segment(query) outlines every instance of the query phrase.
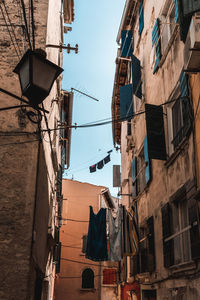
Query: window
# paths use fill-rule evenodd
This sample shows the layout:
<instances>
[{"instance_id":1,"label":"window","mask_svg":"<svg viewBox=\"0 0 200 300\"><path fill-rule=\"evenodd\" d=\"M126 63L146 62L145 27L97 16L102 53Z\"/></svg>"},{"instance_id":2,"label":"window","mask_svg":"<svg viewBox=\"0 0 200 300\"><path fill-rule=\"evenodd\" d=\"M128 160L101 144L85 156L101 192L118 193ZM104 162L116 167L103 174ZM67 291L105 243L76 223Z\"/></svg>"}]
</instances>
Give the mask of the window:
<instances>
[{"instance_id":1,"label":"window","mask_svg":"<svg viewBox=\"0 0 200 300\"><path fill-rule=\"evenodd\" d=\"M82 273L82 288L85 289L93 289L94 287L94 273L92 269L89 268L85 269Z\"/></svg>"},{"instance_id":2,"label":"window","mask_svg":"<svg viewBox=\"0 0 200 300\"><path fill-rule=\"evenodd\" d=\"M103 284L113 285L116 284L116 274L117 270L115 269L104 269L103 272Z\"/></svg>"},{"instance_id":3,"label":"window","mask_svg":"<svg viewBox=\"0 0 200 300\"><path fill-rule=\"evenodd\" d=\"M198 216L196 200L195 201L194 196L196 189L194 181L189 181L179 189L174 195L170 197L170 201L164 205L165 206L161 209L162 215L163 246L164 264L166 268L173 265L178 265L185 262L191 261L191 259L197 259L200 255L200 238L198 224Z\"/></svg>"},{"instance_id":4,"label":"window","mask_svg":"<svg viewBox=\"0 0 200 300\"><path fill-rule=\"evenodd\" d=\"M82 240L82 253L86 253L87 241L87 235L83 235Z\"/></svg>"},{"instance_id":5,"label":"window","mask_svg":"<svg viewBox=\"0 0 200 300\"><path fill-rule=\"evenodd\" d=\"M182 71L180 77L179 81L175 90L173 94L172 95L171 100L176 99L177 99L174 103L173 100L171 104L167 109L168 128L169 150L169 155L173 153L173 152L178 146L180 144L184 137L188 136L190 134L192 122L191 123L192 117L191 113L190 102L188 84L188 79L186 74Z\"/></svg>"},{"instance_id":6,"label":"window","mask_svg":"<svg viewBox=\"0 0 200 300\"><path fill-rule=\"evenodd\" d=\"M175 12L175 1L173 0L167 0L164 6L161 17L161 23L162 29L161 38L162 52L164 56L166 50L167 52L168 50L168 45L169 47L174 37L175 28L177 28L176 24L177 20L177 18Z\"/></svg>"},{"instance_id":7,"label":"window","mask_svg":"<svg viewBox=\"0 0 200 300\"><path fill-rule=\"evenodd\" d=\"M141 150L138 156L133 158L132 165L132 193L134 197L141 193L150 181L151 179L151 161L150 161L148 153L147 136L146 136L144 140L144 145Z\"/></svg>"}]
</instances>

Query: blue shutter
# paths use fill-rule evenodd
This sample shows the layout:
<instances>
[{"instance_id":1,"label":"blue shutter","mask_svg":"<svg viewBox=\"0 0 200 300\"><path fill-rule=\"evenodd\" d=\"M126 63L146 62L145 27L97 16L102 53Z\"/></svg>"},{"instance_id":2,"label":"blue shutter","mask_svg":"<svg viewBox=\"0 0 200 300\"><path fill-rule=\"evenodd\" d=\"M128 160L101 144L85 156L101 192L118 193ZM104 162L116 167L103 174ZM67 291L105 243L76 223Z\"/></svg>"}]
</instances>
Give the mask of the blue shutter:
<instances>
[{"instance_id":1,"label":"blue shutter","mask_svg":"<svg viewBox=\"0 0 200 300\"><path fill-rule=\"evenodd\" d=\"M141 69L140 60L138 60L133 54L132 56L132 77L133 93L134 94L139 98L142 99L142 90L141 73Z\"/></svg>"},{"instance_id":2,"label":"blue shutter","mask_svg":"<svg viewBox=\"0 0 200 300\"><path fill-rule=\"evenodd\" d=\"M200 0L182 0L183 10L184 17L185 16L190 15L198 11L200 11Z\"/></svg>"},{"instance_id":3,"label":"blue shutter","mask_svg":"<svg viewBox=\"0 0 200 300\"><path fill-rule=\"evenodd\" d=\"M145 172L146 184L148 184L150 182L151 178L151 170L150 161L148 153L148 148L147 135L144 140L144 150L145 166Z\"/></svg>"},{"instance_id":4,"label":"blue shutter","mask_svg":"<svg viewBox=\"0 0 200 300\"><path fill-rule=\"evenodd\" d=\"M175 8L175 22L177 23L179 19L179 11L178 4L178 0L174 0Z\"/></svg>"},{"instance_id":5,"label":"blue shutter","mask_svg":"<svg viewBox=\"0 0 200 300\"><path fill-rule=\"evenodd\" d=\"M137 161L136 156L134 159L133 157L132 164L132 194L134 198L137 194L137 180L135 180L135 179L137 175Z\"/></svg>"},{"instance_id":6,"label":"blue shutter","mask_svg":"<svg viewBox=\"0 0 200 300\"><path fill-rule=\"evenodd\" d=\"M132 43L132 31L122 30L121 33L121 57L126 57L131 56L133 52Z\"/></svg>"},{"instance_id":7,"label":"blue shutter","mask_svg":"<svg viewBox=\"0 0 200 300\"><path fill-rule=\"evenodd\" d=\"M180 75L179 82L180 80L180 93L181 97L185 97L189 95L188 86L188 77L186 73L185 73L183 69Z\"/></svg>"},{"instance_id":8,"label":"blue shutter","mask_svg":"<svg viewBox=\"0 0 200 300\"><path fill-rule=\"evenodd\" d=\"M156 52L156 58L154 67L153 72L153 74L157 71L158 67L161 57L161 49L160 36L159 19L157 19L153 28L152 35L152 45L155 46Z\"/></svg>"},{"instance_id":9,"label":"blue shutter","mask_svg":"<svg viewBox=\"0 0 200 300\"><path fill-rule=\"evenodd\" d=\"M143 4L143 0L140 1L139 12L139 34L140 36L142 32L144 27L144 19Z\"/></svg>"},{"instance_id":10,"label":"blue shutter","mask_svg":"<svg viewBox=\"0 0 200 300\"><path fill-rule=\"evenodd\" d=\"M130 85L127 85L120 87L120 118L123 120L127 120L132 118L133 116L133 109L132 94L133 96L132 88L132 84L128 84Z\"/></svg>"}]
</instances>

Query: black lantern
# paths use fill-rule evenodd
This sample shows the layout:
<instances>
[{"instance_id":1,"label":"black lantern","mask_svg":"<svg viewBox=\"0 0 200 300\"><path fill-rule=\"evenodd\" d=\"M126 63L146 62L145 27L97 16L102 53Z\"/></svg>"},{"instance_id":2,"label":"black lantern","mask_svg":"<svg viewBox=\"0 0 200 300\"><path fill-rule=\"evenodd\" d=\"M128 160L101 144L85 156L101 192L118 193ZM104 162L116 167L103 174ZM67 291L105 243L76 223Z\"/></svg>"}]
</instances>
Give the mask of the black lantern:
<instances>
[{"instance_id":1,"label":"black lantern","mask_svg":"<svg viewBox=\"0 0 200 300\"><path fill-rule=\"evenodd\" d=\"M29 49L24 55L16 67L15 66L14 72L18 74L22 91L22 95L26 96L29 100L32 106L36 106L42 102L49 94L53 84L56 79L63 71L63 69L45 58L46 54L43 50L37 50L33 51Z\"/></svg>"}]
</instances>

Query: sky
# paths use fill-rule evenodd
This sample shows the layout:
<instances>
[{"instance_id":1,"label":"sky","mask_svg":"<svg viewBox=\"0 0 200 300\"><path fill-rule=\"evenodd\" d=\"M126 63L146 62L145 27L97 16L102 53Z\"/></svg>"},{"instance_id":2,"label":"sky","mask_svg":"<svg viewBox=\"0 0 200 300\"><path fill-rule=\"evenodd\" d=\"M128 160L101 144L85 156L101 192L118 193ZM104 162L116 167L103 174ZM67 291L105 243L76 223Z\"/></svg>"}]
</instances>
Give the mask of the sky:
<instances>
[{"instance_id":1,"label":"sky","mask_svg":"<svg viewBox=\"0 0 200 300\"><path fill-rule=\"evenodd\" d=\"M65 34L65 44L69 43L73 48L77 43L79 47L78 55L71 51L70 54L64 53L64 73L62 89L70 91L72 87L100 100L98 101L93 100L74 91L73 116L72 123L78 125L107 119L111 120L111 106L115 69L115 62L118 46L116 42L117 35L125 3L125 0L74 0L75 21L71 24L72 31ZM120 164L120 152L114 149L112 133L112 124L102 126L89 128L78 128L72 130L70 166L65 172L63 177L93 184L105 186L109 188L113 196L117 196L118 188L113 188L113 165ZM103 159L109 150L114 150L111 154L111 161L105 165L101 170L97 169L94 173L89 173L89 167Z\"/></svg>"}]
</instances>

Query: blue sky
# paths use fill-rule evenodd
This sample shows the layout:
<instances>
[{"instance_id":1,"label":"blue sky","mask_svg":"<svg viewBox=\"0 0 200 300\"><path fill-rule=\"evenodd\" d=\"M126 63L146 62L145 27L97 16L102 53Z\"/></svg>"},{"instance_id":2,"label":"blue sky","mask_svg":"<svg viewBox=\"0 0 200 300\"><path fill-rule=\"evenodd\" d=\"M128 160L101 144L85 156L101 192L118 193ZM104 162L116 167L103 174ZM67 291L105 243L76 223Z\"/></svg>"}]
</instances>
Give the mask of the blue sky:
<instances>
[{"instance_id":1,"label":"blue sky","mask_svg":"<svg viewBox=\"0 0 200 300\"><path fill-rule=\"evenodd\" d=\"M96 98L99 99L99 103L76 92L74 94L73 117L73 123L82 124L104 119L111 118L111 105L115 68L115 62L117 50L116 38L118 31L125 2L125 0L103 0L99 1L93 0L74 0L75 16L75 20L72 25L72 31L65 34L65 43L72 46L79 45L79 53L75 54L72 50L71 54L64 53L64 75L62 88L68 90L75 88ZM110 125L88 128L73 129L72 133L70 167L64 174L64 178L68 178L97 185L107 186L114 196L117 192L117 188L112 188L112 183L113 179L112 172L112 168L113 164L120 164L120 154L114 149L112 135L112 126ZM107 151L113 149L110 162L104 166L104 168L93 173L89 173L89 166L95 164L106 156Z\"/></svg>"}]
</instances>

